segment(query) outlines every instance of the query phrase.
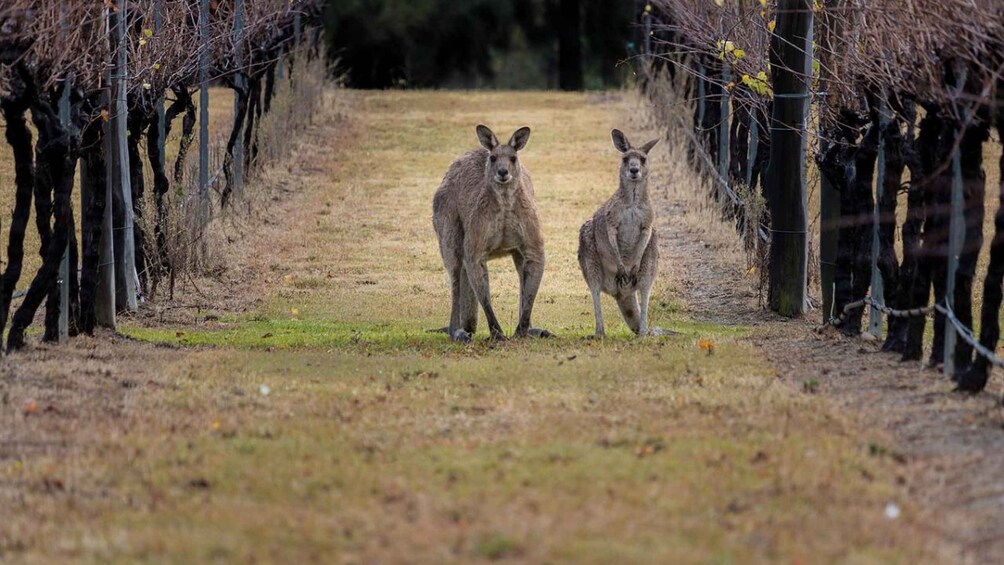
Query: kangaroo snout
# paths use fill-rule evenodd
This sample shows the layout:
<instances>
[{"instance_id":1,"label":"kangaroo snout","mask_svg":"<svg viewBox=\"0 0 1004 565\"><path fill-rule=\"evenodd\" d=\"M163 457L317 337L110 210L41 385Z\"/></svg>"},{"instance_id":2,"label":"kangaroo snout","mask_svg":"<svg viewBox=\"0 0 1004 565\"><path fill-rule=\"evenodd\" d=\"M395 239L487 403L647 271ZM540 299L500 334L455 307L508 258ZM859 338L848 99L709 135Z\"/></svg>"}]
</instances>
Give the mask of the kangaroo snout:
<instances>
[{"instance_id":1,"label":"kangaroo snout","mask_svg":"<svg viewBox=\"0 0 1004 565\"><path fill-rule=\"evenodd\" d=\"M508 169L499 169L496 173L497 180L503 183L508 182L511 178Z\"/></svg>"}]
</instances>

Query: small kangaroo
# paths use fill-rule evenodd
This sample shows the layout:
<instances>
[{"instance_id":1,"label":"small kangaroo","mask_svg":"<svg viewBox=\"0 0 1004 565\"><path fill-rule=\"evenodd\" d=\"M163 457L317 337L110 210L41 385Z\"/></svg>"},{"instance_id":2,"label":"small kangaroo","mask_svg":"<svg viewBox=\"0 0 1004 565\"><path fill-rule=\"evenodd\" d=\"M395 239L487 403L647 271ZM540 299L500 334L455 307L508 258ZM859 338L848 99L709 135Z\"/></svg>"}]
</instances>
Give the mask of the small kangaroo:
<instances>
[{"instance_id":1,"label":"small kangaroo","mask_svg":"<svg viewBox=\"0 0 1004 565\"><path fill-rule=\"evenodd\" d=\"M491 305L487 260L510 256L515 264L520 284L519 320L513 337L550 337L550 332L531 328L531 314L543 274L545 262L544 244L534 197L534 188L528 171L522 167L517 154L528 142L530 130L527 126L517 130L506 144L500 144L494 133L485 125L478 125L476 131L481 147L458 158L450 166L433 199L433 224L438 238L441 254L451 285L451 312L449 325L445 330L453 341L470 342L476 331L478 302L484 310L492 340L504 340L505 336Z\"/></svg>"},{"instance_id":2,"label":"small kangaroo","mask_svg":"<svg viewBox=\"0 0 1004 565\"><path fill-rule=\"evenodd\" d=\"M618 191L580 228L578 255L581 270L592 295L596 326L595 337L602 338L605 332L601 310L600 291L604 292L614 297L629 328L639 336L648 335L648 309L651 289L657 274L658 261L657 236L654 227L655 217L647 189L648 174L647 155L659 140L655 139L638 148L634 148L623 133L614 128L611 133L614 147L622 153ZM640 294L640 308L636 294ZM662 333L661 329L651 333Z\"/></svg>"}]
</instances>

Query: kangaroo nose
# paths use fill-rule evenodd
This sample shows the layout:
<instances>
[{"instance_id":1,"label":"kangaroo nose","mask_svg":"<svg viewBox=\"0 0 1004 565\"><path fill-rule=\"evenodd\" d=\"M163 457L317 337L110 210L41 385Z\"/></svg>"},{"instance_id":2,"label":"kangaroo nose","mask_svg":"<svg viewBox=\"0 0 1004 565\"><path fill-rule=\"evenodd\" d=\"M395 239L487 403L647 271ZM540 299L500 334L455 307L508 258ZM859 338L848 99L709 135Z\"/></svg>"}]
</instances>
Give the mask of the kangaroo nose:
<instances>
[{"instance_id":1,"label":"kangaroo nose","mask_svg":"<svg viewBox=\"0 0 1004 565\"><path fill-rule=\"evenodd\" d=\"M507 177L509 173L507 169L499 169L497 173L499 177L503 177L501 178Z\"/></svg>"},{"instance_id":2,"label":"kangaroo nose","mask_svg":"<svg viewBox=\"0 0 1004 565\"><path fill-rule=\"evenodd\" d=\"M639 172L639 168L637 167L631 167L630 170L631 174L636 174Z\"/></svg>"}]
</instances>

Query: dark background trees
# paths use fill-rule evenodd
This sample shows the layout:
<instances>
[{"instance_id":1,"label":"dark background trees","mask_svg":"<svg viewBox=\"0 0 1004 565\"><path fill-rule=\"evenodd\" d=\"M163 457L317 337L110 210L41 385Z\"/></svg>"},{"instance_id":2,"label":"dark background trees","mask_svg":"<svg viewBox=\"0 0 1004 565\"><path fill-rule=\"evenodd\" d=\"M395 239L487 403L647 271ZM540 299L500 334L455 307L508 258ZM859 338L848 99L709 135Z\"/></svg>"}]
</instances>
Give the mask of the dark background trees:
<instances>
[{"instance_id":1,"label":"dark background trees","mask_svg":"<svg viewBox=\"0 0 1004 565\"><path fill-rule=\"evenodd\" d=\"M349 85L358 88L437 87L524 89L560 88L574 90L620 86L631 71L629 65L617 65L629 57L635 3L611 0L343 0L329 3L324 16L329 51L340 63Z\"/></svg>"}]
</instances>

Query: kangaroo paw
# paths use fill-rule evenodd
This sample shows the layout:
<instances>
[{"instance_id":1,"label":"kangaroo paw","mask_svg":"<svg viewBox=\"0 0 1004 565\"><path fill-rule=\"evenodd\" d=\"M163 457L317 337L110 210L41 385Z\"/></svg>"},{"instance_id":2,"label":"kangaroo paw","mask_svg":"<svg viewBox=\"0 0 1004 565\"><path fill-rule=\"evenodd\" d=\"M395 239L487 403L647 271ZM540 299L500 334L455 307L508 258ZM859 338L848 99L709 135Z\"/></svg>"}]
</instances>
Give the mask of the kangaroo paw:
<instances>
[{"instance_id":1,"label":"kangaroo paw","mask_svg":"<svg viewBox=\"0 0 1004 565\"><path fill-rule=\"evenodd\" d=\"M680 333L675 331L659 328L649 328L646 335L657 336L662 336L677 335Z\"/></svg>"},{"instance_id":2,"label":"kangaroo paw","mask_svg":"<svg viewBox=\"0 0 1004 565\"><path fill-rule=\"evenodd\" d=\"M528 331L528 335L532 337L545 338L555 337L551 332L545 329L536 328L532 328Z\"/></svg>"}]
</instances>

